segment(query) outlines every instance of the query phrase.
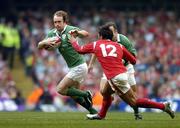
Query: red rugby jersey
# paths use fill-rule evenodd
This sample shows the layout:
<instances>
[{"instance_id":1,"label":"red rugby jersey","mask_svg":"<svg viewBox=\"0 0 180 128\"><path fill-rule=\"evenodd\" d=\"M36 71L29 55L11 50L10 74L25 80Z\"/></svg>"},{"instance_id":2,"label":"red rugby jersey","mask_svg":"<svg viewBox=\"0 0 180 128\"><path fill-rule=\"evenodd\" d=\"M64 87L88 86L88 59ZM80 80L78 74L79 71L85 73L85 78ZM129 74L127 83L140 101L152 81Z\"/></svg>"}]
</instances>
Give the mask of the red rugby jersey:
<instances>
[{"instance_id":1,"label":"red rugby jersey","mask_svg":"<svg viewBox=\"0 0 180 128\"><path fill-rule=\"evenodd\" d=\"M132 55L128 51L124 46L116 42L114 42L110 40L100 40L90 43L88 43L83 46L79 46L78 42L73 42L72 45L75 49L77 51L82 54L90 53L94 53L95 54L103 69L103 71L108 79L110 79L114 77L119 74L123 73L127 71L125 66L123 65L122 58L124 58L130 62L130 63L135 64L136 62L136 58Z\"/></svg>"}]
</instances>

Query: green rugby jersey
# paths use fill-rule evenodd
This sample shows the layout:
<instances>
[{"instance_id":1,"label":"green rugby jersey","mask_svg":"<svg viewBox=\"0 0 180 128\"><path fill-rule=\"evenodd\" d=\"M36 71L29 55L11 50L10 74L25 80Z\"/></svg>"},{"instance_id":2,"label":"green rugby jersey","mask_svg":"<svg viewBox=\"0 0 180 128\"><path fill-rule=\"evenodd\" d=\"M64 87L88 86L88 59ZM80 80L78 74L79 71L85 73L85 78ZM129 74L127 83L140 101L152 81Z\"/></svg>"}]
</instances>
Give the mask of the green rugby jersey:
<instances>
[{"instance_id":1,"label":"green rugby jersey","mask_svg":"<svg viewBox=\"0 0 180 128\"><path fill-rule=\"evenodd\" d=\"M71 68L79 65L85 62L85 61L82 55L81 55L76 51L74 49L71 44L71 43L68 42L69 37L70 39L70 34L68 32L72 30L81 30L78 28L73 26L67 25L66 25L64 29L61 33L55 29L50 30L47 35L47 37L53 37L57 36L61 38L61 43L59 47L58 46L58 50L61 54L65 60L69 68Z\"/></svg>"},{"instance_id":2,"label":"green rugby jersey","mask_svg":"<svg viewBox=\"0 0 180 128\"><path fill-rule=\"evenodd\" d=\"M117 42L121 44L131 53L136 56L137 56L137 52L133 45L134 44L130 41L129 40L127 37L121 34L118 34L117 37ZM128 63L126 60L125 61L124 65L126 66Z\"/></svg>"}]
</instances>

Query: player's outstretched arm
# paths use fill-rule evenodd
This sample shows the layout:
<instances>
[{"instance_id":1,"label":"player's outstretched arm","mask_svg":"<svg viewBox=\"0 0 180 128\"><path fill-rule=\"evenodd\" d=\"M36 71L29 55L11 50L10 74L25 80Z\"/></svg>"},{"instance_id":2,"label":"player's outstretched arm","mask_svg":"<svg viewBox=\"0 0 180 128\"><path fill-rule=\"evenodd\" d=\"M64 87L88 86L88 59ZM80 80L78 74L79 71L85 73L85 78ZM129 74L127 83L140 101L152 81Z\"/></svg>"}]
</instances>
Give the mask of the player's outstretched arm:
<instances>
[{"instance_id":1,"label":"player's outstretched arm","mask_svg":"<svg viewBox=\"0 0 180 128\"><path fill-rule=\"evenodd\" d=\"M89 36L89 33L88 32L84 30L80 30L79 32L78 30L78 36L81 37L85 37Z\"/></svg>"},{"instance_id":2,"label":"player's outstretched arm","mask_svg":"<svg viewBox=\"0 0 180 128\"><path fill-rule=\"evenodd\" d=\"M94 53L93 47L93 43L89 43L82 46L79 45L78 42L74 36L71 36L69 40L67 41L71 43L73 47L77 52L81 54Z\"/></svg>"},{"instance_id":3,"label":"player's outstretched arm","mask_svg":"<svg viewBox=\"0 0 180 128\"><path fill-rule=\"evenodd\" d=\"M69 33L74 37L80 37L81 38L89 36L89 33L87 31L83 30L71 30Z\"/></svg>"}]
</instances>

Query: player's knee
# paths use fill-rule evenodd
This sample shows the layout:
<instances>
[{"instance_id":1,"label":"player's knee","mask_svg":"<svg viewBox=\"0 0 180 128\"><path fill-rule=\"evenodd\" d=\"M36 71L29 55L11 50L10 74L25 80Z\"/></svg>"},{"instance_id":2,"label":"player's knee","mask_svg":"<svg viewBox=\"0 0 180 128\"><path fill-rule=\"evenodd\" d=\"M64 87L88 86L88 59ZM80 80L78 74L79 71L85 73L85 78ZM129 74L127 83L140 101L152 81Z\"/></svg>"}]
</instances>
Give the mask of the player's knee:
<instances>
[{"instance_id":1,"label":"player's knee","mask_svg":"<svg viewBox=\"0 0 180 128\"><path fill-rule=\"evenodd\" d=\"M102 90L100 90L100 92L103 97L103 98L107 98L111 97L111 94L106 91Z\"/></svg>"},{"instance_id":2,"label":"player's knee","mask_svg":"<svg viewBox=\"0 0 180 128\"><path fill-rule=\"evenodd\" d=\"M102 89L100 89L100 92L103 97L107 95L106 91L105 91Z\"/></svg>"},{"instance_id":3,"label":"player's knee","mask_svg":"<svg viewBox=\"0 0 180 128\"><path fill-rule=\"evenodd\" d=\"M137 86L135 85L131 85L131 89L132 89L134 93L137 93Z\"/></svg>"},{"instance_id":4,"label":"player's knee","mask_svg":"<svg viewBox=\"0 0 180 128\"><path fill-rule=\"evenodd\" d=\"M57 86L56 91L59 93L57 94L66 95L65 90L64 89Z\"/></svg>"},{"instance_id":5,"label":"player's knee","mask_svg":"<svg viewBox=\"0 0 180 128\"><path fill-rule=\"evenodd\" d=\"M104 95L104 91L101 89L100 88L100 92L102 96Z\"/></svg>"},{"instance_id":6,"label":"player's knee","mask_svg":"<svg viewBox=\"0 0 180 128\"><path fill-rule=\"evenodd\" d=\"M106 89L101 87L100 90L100 92L102 96L106 96L107 94L107 90Z\"/></svg>"}]
</instances>

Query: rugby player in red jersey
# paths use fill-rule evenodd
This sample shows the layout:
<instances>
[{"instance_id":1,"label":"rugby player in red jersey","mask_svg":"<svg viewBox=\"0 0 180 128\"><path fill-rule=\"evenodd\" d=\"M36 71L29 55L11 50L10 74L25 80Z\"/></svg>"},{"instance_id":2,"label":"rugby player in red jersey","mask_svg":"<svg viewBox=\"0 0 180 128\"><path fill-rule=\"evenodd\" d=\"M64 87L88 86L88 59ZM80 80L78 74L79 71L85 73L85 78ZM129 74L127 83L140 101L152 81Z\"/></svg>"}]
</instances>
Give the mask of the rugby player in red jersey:
<instances>
[{"instance_id":1,"label":"rugby player in red jersey","mask_svg":"<svg viewBox=\"0 0 180 128\"><path fill-rule=\"evenodd\" d=\"M144 98L137 98L135 94L131 88L128 82L128 77L127 70L122 61L119 60L125 59L131 63L131 64L135 64L136 62L136 58L130 53L128 51L124 46L116 42L112 41L113 36L113 32L110 30L108 26L101 26L99 30L99 40L95 41L96 42L89 43L83 46L79 46L77 41L72 35L69 41L77 52L81 54L94 53L98 60L101 65L102 68L113 91L115 91L121 98L122 99L133 108L133 107L150 108L154 108L162 110L169 114L171 118L174 118L175 116L174 112L171 109L170 104L169 102L165 103L161 103L152 101L150 99ZM95 114L94 114L92 119L93 119L99 116Z\"/></svg>"}]
</instances>

